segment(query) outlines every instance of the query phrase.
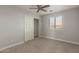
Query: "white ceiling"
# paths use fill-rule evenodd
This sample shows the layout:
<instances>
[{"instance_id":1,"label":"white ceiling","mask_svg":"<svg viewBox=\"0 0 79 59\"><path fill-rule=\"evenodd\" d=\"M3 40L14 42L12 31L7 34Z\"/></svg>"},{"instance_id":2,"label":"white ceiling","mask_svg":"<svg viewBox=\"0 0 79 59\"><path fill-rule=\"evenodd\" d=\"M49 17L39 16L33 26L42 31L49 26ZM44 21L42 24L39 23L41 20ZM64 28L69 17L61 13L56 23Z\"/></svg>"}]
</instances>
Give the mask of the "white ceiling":
<instances>
[{"instance_id":1,"label":"white ceiling","mask_svg":"<svg viewBox=\"0 0 79 59\"><path fill-rule=\"evenodd\" d=\"M78 5L50 5L50 7L44 9L48 11L46 12L41 11L37 14L42 15L48 14L61 11L73 8L79 7ZM37 9L29 9L31 8L35 8L37 6L35 5L17 5L16 7L22 8L33 13L36 13ZM52 10L54 11L51 11Z\"/></svg>"}]
</instances>

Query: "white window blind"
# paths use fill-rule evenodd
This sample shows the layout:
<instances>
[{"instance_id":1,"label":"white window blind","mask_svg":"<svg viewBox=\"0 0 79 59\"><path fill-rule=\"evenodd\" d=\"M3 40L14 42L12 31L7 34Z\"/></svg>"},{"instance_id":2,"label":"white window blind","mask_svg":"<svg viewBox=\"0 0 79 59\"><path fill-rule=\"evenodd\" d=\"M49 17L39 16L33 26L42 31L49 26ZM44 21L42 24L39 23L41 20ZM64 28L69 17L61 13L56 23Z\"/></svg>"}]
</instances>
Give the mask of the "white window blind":
<instances>
[{"instance_id":1,"label":"white window blind","mask_svg":"<svg viewBox=\"0 0 79 59\"><path fill-rule=\"evenodd\" d=\"M56 28L61 28L59 29L63 28L63 23L62 16L58 16L57 18L56 16Z\"/></svg>"},{"instance_id":2,"label":"white window blind","mask_svg":"<svg viewBox=\"0 0 79 59\"><path fill-rule=\"evenodd\" d=\"M56 17L50 17L50 29L62 29L63 27L63 21L62 16L58 16Z\"/></svg>"}]
</instances>

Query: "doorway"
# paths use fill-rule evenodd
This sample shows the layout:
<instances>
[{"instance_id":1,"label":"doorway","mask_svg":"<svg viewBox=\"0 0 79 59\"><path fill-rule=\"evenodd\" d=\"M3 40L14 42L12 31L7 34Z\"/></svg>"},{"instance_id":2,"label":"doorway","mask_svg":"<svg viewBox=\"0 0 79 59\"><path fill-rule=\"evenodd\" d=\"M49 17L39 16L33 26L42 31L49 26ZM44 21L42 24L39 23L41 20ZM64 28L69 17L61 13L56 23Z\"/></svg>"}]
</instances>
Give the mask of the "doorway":
<instances>
[{"instance_id":1,"label":"doorway","mask_svg":"<svg viewBox=\"0 0 79 59\"><path fill-rule=\"evenodd\" d=\"M39 36L39 19L34 18L34 38L38 38Z\"/></svg>"}]
</instances>

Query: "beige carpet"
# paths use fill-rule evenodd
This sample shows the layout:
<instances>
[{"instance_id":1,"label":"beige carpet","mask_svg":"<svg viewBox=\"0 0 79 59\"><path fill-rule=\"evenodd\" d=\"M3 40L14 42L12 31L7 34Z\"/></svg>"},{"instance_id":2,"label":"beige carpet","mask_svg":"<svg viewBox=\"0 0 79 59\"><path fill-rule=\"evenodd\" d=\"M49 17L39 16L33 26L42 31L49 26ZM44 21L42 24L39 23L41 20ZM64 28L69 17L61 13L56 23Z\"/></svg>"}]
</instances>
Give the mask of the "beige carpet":
<instances>
[{"instance_id":1,"label":"beige carpet","mask_svg":"<svg viewBox=\"0 0 79 59\"><path fill-rule=\"evenodd\" d=\"M14 46L16 47L9 48L1 52L10 53L64 53L67 52L65 53L72 52L70 53L77 52L78 54L79 50L79 46L77 45L72 44L63 42L50 39L42 38L38 38L40 39L35 39L24 43L20 45Z\"/></svg>"}]
</instances>

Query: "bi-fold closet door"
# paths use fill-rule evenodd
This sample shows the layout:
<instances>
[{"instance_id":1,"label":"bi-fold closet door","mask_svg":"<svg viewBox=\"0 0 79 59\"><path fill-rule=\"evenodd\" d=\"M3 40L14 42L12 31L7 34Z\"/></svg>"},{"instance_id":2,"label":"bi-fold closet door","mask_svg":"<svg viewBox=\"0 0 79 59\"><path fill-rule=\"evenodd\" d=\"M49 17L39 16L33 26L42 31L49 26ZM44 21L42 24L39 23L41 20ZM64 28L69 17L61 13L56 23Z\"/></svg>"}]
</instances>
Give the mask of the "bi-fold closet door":
<instances>
[{"instance_id":1,"label":"bi-fold closet door","mask_svg":"<svg viewBox=\"0 0 79 59\"><path fill-rule=\"evenodd\" d=\"M31 40L34 39L34 20L33 16L28 14L29 15L25 15L25 41Z\"/></svg>"}]
</instances>

